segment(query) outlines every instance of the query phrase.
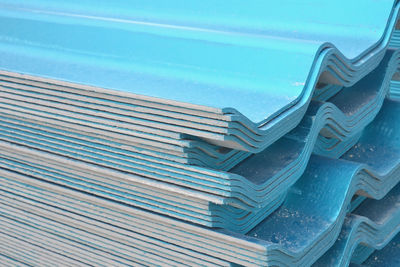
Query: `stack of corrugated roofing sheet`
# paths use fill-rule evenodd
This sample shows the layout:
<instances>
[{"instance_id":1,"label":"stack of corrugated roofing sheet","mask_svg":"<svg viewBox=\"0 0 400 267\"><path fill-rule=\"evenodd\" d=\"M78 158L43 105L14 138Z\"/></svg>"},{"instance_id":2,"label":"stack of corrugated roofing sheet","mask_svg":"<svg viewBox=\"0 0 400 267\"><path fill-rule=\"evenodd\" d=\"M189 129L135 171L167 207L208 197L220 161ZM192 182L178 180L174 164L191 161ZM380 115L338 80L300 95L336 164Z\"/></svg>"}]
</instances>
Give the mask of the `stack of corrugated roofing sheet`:
<instances>
[{"instance_id":1,"label":"stack of corrugated roofing sheet","mask_svg":"<svg viewBox=\"0 0 400 267\"><path fill-rule=\"evenodd\" d=\"M228 207L222 211L220 206L212 205L215 201L211 196L202 208L196 200L190 202L198 207L191 207L187 199L183 200L189 193L174 192L175 199L156 183L143 185L144 179L138 180L133 186L125 183L127 188L123 189L115 184L123 180L136 178L107 169L97 167L92 164L100 164L135 174L135 162L131 158L125 157L121 159L120 154L109 152L106 146L92 142L81 142L77 139L69 138L62 134L54 134L44 126L40 128L31 123L5 117L1 123L2 140L15 144L6 149L13 154L23 153L44 159L29 160L30 164L37 163L37 167L46 169L68 162L70 171L74 170L74 185L80 180L80 187L84 176L84 184L90 188L100 188L116 193L115 189L126 190L125 194L134 191L130 194L131 204L206 225L234 229L245 233L267 215L266 210L270 210L280 204L288 187L298 179L304 170L320 131L323 127L329 135L329 142L317 142L318 154L340 155L353 144L351 137L371 121L379 109L389 86L390 78L398 65L398 54L389 51L378 68L354 86L340 92L327 103L313 102L300 125L264 152L252 156L234 168L227 174L220 172L212 172L220 176L224 175L233 180L237 177L237 183L230 186L232 194L240 195L237 199L248 200L257 212L251 213ZM197 171L198 182L203 177L209 177L209 181L213 178L210 170L181 165L177 167L185 168L180 172L193 170ZM98 185L96 181L107 181L103 173L107 171L108 176L115 177L116 182ZM164 169L171 170L168 177L179 177L183 176L175 173L177 168L168 168L168 164ZM72 161L61 155L92 163L84 165L80 162ZM178 210L175 203L180 201L184 202ZM222 196L222 203L229 201L229 197ZM262 216L255 219L255 213L263 212ZM230 185L218 185L221 191ZM157 198L151 196L152 191L157 193ZM240 224L243 229L236 228L235 223ZM331 119L336 119L339 123L331 123ZM29 150L35 147L42 152ZM12 154L4 154L7 160ZM268 165L264 164L266 159L270 159ZM358 102L354 101L354 96L358 96ZM93 179L89 181L88 172ZM236 223L233 216L238 216ZM197 173L191 171L192 177ZM243 219L244 214L250 214Z\"/></svg>"},{"instance_id":2,"label":"stack of corrugated roofing sheet","mask_svg":"<svg viewBox=\"0 0 400 267\"><path fill-rule=\"evenodd\" d=\"M176 264L186 262L190 264L188 257L196 264L216 264L225 265L231 263L250 265L275 265L310 264L323 254L325 249L334 243L344 221L347 208L355 192L360 192L374 198L381 198L398 182L399 158L398 136L400 127L397 115L400 110L400 104L396 102L386 101L383 109L375 121L364 132L359 142L339 160L313 156L305 173L289 192L284 204L279 209L246 235L223 230L213 230L168 218L79 191L66 188L25 174L23 168L18 168L18 172L3 169L1 190L2 198L2 215L16 224L21 222L23 227L35 227L24 229L30 233L38 228L46 234L50 240L57 238L67 244L55 248L64 250L63 254L76 258L68 248L68 244L76 242L81 246L81 242L87 245L94 241L96 248L106 252L103 256L98 258L82 252L82 257L93 260L102 260L102 257L111 258L118 256L126 260L144 261L154 265L153 257L161 264L171 264L170 259ZM38 235L39 239L32 237L33 242L38 245L48 243L46 236ZM16 227L17 232L25 233L22 229L5 223L5 229ZM165 258L162 262L159 257Z\"/></svg>"},{"instance_id":3,"label":"stack of corrugated roofing sheet","mask_svg":"<svg viewBox=\"0 0 400 267\"><path fill-rule=\"evenodd\" d=\"M0 0L0 20L5 27L0 28L0 171L1 238L0 261L11 264L20 261L29 265L80 264L99 265L126 265L135 264L158 265L299 265L324 264L334 258L333 264L348 264L354 247L374 232L389 240L388 232L397 229L397 213L376 215L362 212L362 208L386 203L386 198L374 201L352 196L360 194L376 200L382 198L399 182L400 142L400 121L396 117L400 109L396 94L400 57L396 43L398 34L395 30L400 4L396 1L363 1L367 9L355 16L360 3L337 2L285 1L267 4L261 1L221 3L217 5L212 1L182 3L178 1L115 2L82 0L55 4L51 1L12 1ZM384 226L376 225L377 219L386 219Z\"/></svg>"},{"instance_id":4,"label":"stack of corrugated roofing sheet","mask_svg":"<svg viewBox=\"0 0 400 267\"><path fill-rule=\"evenodd\" d=\"M362 250L369 251L364 248L382 249L400 230L400 200L400 186L396 186L393 190L388 193L382 200L375 200L369 199L365 201L355 210L346 216L345 221L338 239L332 247L316 262L315 266L349 266L350 260L357 261L363 253L357 252ZM361 242L364 249L355 250ZM352 259L353 252L355 252L354 259ZM363 258L368 257L368 255L363 255Z\"/></svg>"},{"instance_id":5,"label":"stack of corrugated roofing sheet","mask_svg":"<svg viewBox=\"0 0 400 267\"><path fill-rule=\"evenodd\" d=\"M399 247L400 236L399 234L389 242L383 249L375 251L376 252L368 250L368 247L363 247L368 251L366 260L362 260L362 263L353 263L349 265L352 267L369 266L373 267L378 266L397 266L400 264L400 260L398 256L400 251L399 252L400 245Z\"/></svg>"},{"instance_id":6,"label":"stack of corrugated roofing sheet","mask_svg":"<svg viewBox=\"0 0 400 267\"><path fill-rule=\"evenodd\" d=\"M396 75L397 76L394 76L391 82L390 94L389 97L393 99L400 99L400 80L399 82L400 76ZM400 44L399 40L400 36L400 30L398 30L396 29L393 33L392 37L390 41L390 46L395 49L399 49L400 48ZM398 25L397 24L396 28L399 28L400 26Z\"/></svg>"},{"instance_id":7,"label":"stack of corrugated roofing sheet","mask_svg":"<svg viewBox=\"0 0 400 267\"><path fill-rule=\"evenodd\" d=\"M393 1L371 2L370 15L367 10L355 18L352 14L358 6L353 3L338 16L332 15L340 3L294 3L290 1L268 6L269 16L253 5L229 4L230 9L241 8L240 19L234 20L224 5L217 7L214 15L206 13L211 2L181 6L179 1L172 1L167 5L147 4L116 2L115 9L109 8L106 1L100 1L95 9L88 8L94 3L87 1L56 6L49 1L37 1L31 3L24 1L2 1L3 9L2 23L9 26L3 30L2 65L4 79L16 79L19 84L32 86L43 95L29 106L23 105L24 98L16 98L12 103L27 112L44 116L57 115L63 126L73 124L74 128L85 129L75 124L84 124L100 130L107 130L132 136L123 139L134 140L139 137L181 147L190 145L182 141L184 134L201 138L215 144L255 152L265 148L295 126L301 119L311 98L318 79L347 86L352 85L377 65L383 56L396 20L398 10ZM66 93L70 93L67 99L57 97L57 84ZM195 20L189 16L191 12L203 14ZM22 46L21 50L9 51L10 45ZM312 12L310 6L320 8L321 12ZM323 24L331 25L323 28L323 34L318 29ZM101 132L111 139L113 133ZM44 77L21 76L17 73ZM46 91L40 91L41 87L51 87ZM101 88L117 89L118 93ZM275 60L284 64L269 64ZM41 31L35 35L28 33ZM125 7L123 14L118 13Z\"/></svg>"}]
</instances>

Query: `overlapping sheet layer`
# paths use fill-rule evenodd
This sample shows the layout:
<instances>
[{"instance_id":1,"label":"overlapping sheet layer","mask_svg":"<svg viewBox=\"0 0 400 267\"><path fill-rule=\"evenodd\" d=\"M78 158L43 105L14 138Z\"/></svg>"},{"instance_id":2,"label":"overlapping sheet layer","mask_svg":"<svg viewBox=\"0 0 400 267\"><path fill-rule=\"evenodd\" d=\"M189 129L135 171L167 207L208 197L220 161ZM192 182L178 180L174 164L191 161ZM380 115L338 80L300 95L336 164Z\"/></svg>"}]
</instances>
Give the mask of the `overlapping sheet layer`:
<instances>
[{"instance_id":1,"label":"overlapping sheet layer","mask_svg":"<svg viewBox=\"0 0 400 267\"><path fill-rule=\"evenodd\" d=\"M171 264L170 260L183 263L189 258L197 264L225 264L235 263L247 265L290 265L294 264L309 265L325 252L324 250L333 244L340 232L346 216L346 211L354 194L358 192L369 197L380 199L396 185L399 178L399 154L398 137L400 126L397 117L400 107L400 103L387 100L376 120L364 130L357 144L338 160L313 155L304 174L290 190L283 205L246 235L242 235L225 230L213 230L185 223L90 194L51 183L8 169L2 169L1 203L4 217L10 220L4 227L13 228L9 223L21 222L23 227L37 227L50 234L50 238L70 238L76 242L77 238L86 244L99 240L96 246L101 246L108 258L114 257L153 264L152 257L157 261L162 254L164 264ZM157 255L151 256L146 253L145 260L142 255L147 247ZM360 205L352 214L363 213ZM157 252L151 250L158 243ZM111 243L106 243L105 237L109 238ZM134 252L138 245L142 250ZM81 231L90 231L83 236ZM91 260L90 252L86 257ZM69 253L74 253L68 249L64 249ZM144 238L148 243L141 243ZM112 243L118 241L120 245Z\"/></svg>"},{"instance_id":2,"label":"overlapping sheet layer","mask_svg":"<svg viewBox=\"0 0 400 267\"><path fill-rule=\"evenodd\" d=\"M255 0L222 2L217 4L213 1L126 1L84 0L61 3L45 0L0 0L0 64L0 265L9 266L286 266L374 266L372 261L394 262L387 252L395 249L391 242L400 230L400 27L398 21L400 3L396 1L280 1L276 3Z\"/></svg>"},{"instance_id":3,"label":"overlapping sheet layer","mask_svg":"<svg viewBox=\"0 0 400 267\"><path fill-rule=\"evenodd\" d=\"M115 2L115 9L107 7L107 1L96 1L96 9L89 8L91 1L54 6L49 0L31 2L21 1L0 1L3 30L1 50L2 78L6 81L17 79L19 85L38 86L54 94L62 88L63 94L72 93L67 101L44 111L58 114L58 118L69 116L63 109L72 102L69 111L79 112L82 116L73 115L76 123L94 116L90 109L96 107L96 115L108 116L93 123L104 130L104 123L126 133L132 127L141 133L130 131L131 138L144 137L150 141L159 140L169 145L184 146L188 141L182 143L183 134L200 138L214 144L251 152L261 151L299 123L311 99L318 80L350 87L378 65L384 54L395 26L399 7L396 1L367 2L369 9L358 16L352 16L359 6L342 1L348 8L339 8L342 16L333 16L332 8L341 7L341 2L330 3L319 2L294 4L291 0L270 5L257 1L245 5L239 2L221 4L212 15L206 12L213 1L204 1L200 4L180 5L178 0L166 5L154 3L154 7L139 2L128 4L122 1ZM117 120L128 113L127 126L110 121L111 117ZM241 10L240 19L233 19L227 10ZM189 15L195 10L198 15L196 22ZM268 9L270 16L264 16L263 9ZM45 99L34 104L45 105ZM177 17L171 17L172 9ZM28 33L41 31L36 35ZM321 12L313 12L319 8Z\"/></svg>"}]
</instances>

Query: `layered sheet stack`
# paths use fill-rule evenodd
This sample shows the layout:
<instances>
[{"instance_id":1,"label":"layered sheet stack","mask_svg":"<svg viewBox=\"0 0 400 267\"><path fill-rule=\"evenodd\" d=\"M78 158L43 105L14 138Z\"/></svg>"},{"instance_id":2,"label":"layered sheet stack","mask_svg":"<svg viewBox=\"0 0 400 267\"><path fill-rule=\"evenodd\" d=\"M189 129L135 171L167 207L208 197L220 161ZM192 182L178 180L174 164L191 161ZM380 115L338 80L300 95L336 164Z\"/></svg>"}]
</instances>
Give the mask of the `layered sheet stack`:
<instances>
[{"instance_id":1,"label":"layered sheet stack","mask_svg":"<svg viewBox=\"0 0 400 267\"><path fill-rule=\"evenodd\" d=\"M5 265L55 266L185 265L226 266L236 265L255 266L342 266L367 262L400 231L400 118L400 57L397 22L400 5L397 1L282 1L275 3L255 0L218 3L211 1L125 1L85 0L56 3L48 0L14 1L0 0L0 117L0 262Z\"/></svg>"}]
</instances>

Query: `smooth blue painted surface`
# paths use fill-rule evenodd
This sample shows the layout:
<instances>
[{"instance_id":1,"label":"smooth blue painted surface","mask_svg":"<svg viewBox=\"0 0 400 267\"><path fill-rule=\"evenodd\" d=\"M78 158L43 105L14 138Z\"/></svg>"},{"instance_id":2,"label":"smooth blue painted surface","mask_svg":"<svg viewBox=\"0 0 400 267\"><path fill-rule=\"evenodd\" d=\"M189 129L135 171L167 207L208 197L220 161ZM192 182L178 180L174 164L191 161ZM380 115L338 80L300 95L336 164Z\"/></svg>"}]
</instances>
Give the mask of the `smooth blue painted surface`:
<instances>
[{"instance_id":1,"label":"smooth blue painted surface","mask_svg":"<svg viewBox=\"0 0 400 267\"><path fill-rule=\"evenodd\" d=\"M356 60L369 61L378 51L373 51L383 39L385 34L390 35L391 30L387 28L395 1L364 1L362 5L369 7L359 13L359 3L343 1L344 10L339 2L312 1L268 3L262 1L218 3L207 1L201 3L174 1L128 2L118 1L112 4L105 1L96 2L96 7L89 1L56 4L49 1L37 1L33 3L26 1L1 1L1 24L0 39L1 69L86 84L210 107L215 111L236 109L255 123L266 121L302 98L307 86L313 87L316 81L308 81L310 72L319 72L320 65L313 67L323 48L337 46L340 52L330 48L336 56L349 58L344 60L350 69L362 63Z\"/></svg>"}]
</instances>

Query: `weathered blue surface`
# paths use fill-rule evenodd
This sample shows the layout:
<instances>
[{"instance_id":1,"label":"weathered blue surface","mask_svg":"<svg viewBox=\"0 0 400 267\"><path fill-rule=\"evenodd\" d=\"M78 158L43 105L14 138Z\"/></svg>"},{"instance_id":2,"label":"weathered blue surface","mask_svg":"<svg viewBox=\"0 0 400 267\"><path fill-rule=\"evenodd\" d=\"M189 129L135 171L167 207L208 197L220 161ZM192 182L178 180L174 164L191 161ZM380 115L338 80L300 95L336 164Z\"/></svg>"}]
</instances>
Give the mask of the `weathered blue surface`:
<instances>
[{"instance_id":1,"label":"weathered blue surface","mask_svg":"<svg viewBox=\"0 0 400 267\"><path fill-rule=\"evenodd\" d=\"M393 266L399 266L400 264L400 259L398 256L400 252L400 248L399 244L400 240L400 235L398 234L392 241L387 244L384 248L373 253L366 261L359 265L357 264L350 264L351 267L364 267Z\"/></svg>"},{"instance_id":2,"label":"weathered blue surface","mask_svg":"<svg viewBox=\"0 0 400 267\"><path fill-rule=\"evenodd\" d=\"M120 257L152 262L159 260L165 264L171 264L170 260L177 261L185 261L185 255L176 252L184 250L191 255L190 260L224 265L230 262L251 265L279 264L283 265L304 264L311 264L331 246L340 232L348 207L355 192L360 192L377 199L381 198L397 184L399 177L400 149L398 135L400 127L398 116L400 106L398 102L387 100L375 121L364 130L359 142L339 160L313 156L303 176L291 189L283 205L254 229L246 236L227 231L214 231L120 204L94 195L90 195L46 182L36 178L21 175L13 171L1 169L0 174L7 179L1 179L1 203L3 216L45 229L54 234L55 229L60 229L59 223L69 221L62 229L67 230L56 234L88 242L93 239L96 231L111 235L110 245L116 245L113 240L120 240L123 229L118 228L118 232L111 234L103 222L94 226L87 228L99 215L104 220L134 231L126 233L123 243L129 247L118 245L111 250L104 248L109 253L117 253ZM140 252L134 250L133 244L150 237L147 244ZM158 243L157 255L153 254L143 258L143 253ZM80 210L78 214L84 214L85 218L76 215L68 219L76 209ZM82 228L90 230L83 235ZM50 228L50 220L56 221ZM160 239L164 240L169 243L160 243ZM129 253L122 256L122 250ZM92 191L85 188L86 193ZM61 215L55 217L55 212Z\"/></svg>"},{"instance_id":3,"label":"weathered blue surface","mask_svg":"<svg viewBox=\"0 0 400 267\"><path fill-rule=\"evenodd\" d=\"M357 245L365 246L372 250L377 249L381 249L387 245L400 230L400 186L398 185L388 193L383 199L379 200L367 199L356 209L347 215L341 233L335 243L313 266L348 266L353 254L356 249Z\"/></svg>"}]
</instances>

